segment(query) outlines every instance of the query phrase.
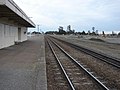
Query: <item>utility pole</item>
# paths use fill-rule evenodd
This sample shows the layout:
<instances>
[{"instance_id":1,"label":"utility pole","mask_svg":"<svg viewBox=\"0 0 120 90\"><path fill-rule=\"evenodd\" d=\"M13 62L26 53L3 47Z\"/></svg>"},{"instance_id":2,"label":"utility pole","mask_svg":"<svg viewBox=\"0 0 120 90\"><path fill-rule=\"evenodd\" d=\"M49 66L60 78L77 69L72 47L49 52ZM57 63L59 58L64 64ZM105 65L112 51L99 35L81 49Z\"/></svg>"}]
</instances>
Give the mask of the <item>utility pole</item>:
<instances>
[{"instance_id":1,"label":"utility pole","mask_svg":"<svg viewBox=\"0 0 120 90\"><path fill-rule=\"evenodd\" d=\"M39 25L37 25L37 29L39 33Z\"/></svg>"}]
</instances>

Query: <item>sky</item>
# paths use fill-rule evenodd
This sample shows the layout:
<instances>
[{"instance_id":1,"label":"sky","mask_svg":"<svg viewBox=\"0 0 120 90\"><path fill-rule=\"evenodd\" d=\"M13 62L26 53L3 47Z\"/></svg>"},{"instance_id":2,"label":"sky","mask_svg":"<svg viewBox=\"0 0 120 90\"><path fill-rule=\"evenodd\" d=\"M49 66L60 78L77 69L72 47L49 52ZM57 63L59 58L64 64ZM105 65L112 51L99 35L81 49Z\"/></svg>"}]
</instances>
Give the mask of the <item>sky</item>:
<instances>
[{"instance_id":1,"label":"sky","mask_svg":"<svg viewBox=\"0 0 120 90\"><path fill-rule=\"evenodd\" d=\"M64 30L66 30L68 25L71 25L72 29L73 29L77 32L82 32L83 30L87 32L89 29L92 33L92 27L95 27L95 30L98 30L100 34L103 31L107 32L105 33L110 33L113 31L116 33L120 32L120 0L14 0L14 1L27 15L36 25L36 28L29 29L29 31L37 31L37 27L39 24L39 29L42 31L46 32L47 31L54 31L58 30L59 26L63 26L64 28Z\"/></svg>"}]
</instances>

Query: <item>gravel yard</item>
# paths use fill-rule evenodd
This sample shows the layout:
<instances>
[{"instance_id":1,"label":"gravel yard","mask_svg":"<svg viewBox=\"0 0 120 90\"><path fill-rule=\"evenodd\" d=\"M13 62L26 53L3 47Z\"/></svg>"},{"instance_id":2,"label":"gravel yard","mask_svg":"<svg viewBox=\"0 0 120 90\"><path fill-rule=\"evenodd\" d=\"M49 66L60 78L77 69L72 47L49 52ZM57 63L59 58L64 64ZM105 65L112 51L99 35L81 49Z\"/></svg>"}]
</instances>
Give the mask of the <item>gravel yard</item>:
<instances>
[{"instance_id":1,"label":"gravel yard","mask_svg":"<svg viewBox=\"0 0 120 90\"><path fill-rule=\"evenodd\" d=\"M54 50L55 50L57 55L60 60L60 61L68 75L68 77L72 80L74 85L76 89L77 90L101 90L91 79L91 78L86 75L86 73L77 66L67 57L57 48L55 47L57 46L53 45ZM50 48L48 51L48 47L46 47L46 54L47 70L47 74L48 86L48 90L71 90L69 89L71 88L67 89L67 85L65 83L66 79L63 77L60 77L60 75L62 76L63 75L62 71L61 74L60 71L58 71L62 69L59 69L59 67L57 63L55 63L54 56L53 57L51 52L50 54ZM45 45L47 46L49 45Z\"/></svg>"},{"instance_id":2,"label":"gravel yard","mask_svg":"<svg viewBox=\"0 0 120 90\"><path fill-rule=\"evenodd\" d=\"M92 57L88 55L86 55L78 51L73 49L67 45L66 47L64 44L64 49L69 52L73 57L74 55L74 59L75 58L82 63L84 63L89 69L90 67L90 70L94 72L94 74L98 77L100 77L104 79L107 86L111 88L116 90L117 87L117 90L119 90L120 88L120 72L119 74L120 70L113 67L112 66L105 63ZM62 46L62 43L61 44Z\"/></svg>"},{"instance_id":3,"label":"gravel yard","mask_svg":"<svg viewBox=\"0 0 120 90\"><path fill-rule=\"evenodd\" d=\"M120 46L119 41L120 43L119 39L120 41L119 37L118 39L113 38L115 39L102 38L104 39L102 39L104 42L97 40L99 41L95 40L90 40L90 37L85 38L81 37L83 38L73 35L59 35L61 36L56 35L55 37L57 37L61 39L66 40L66 41L74 43L81 46L86 47L90 49L92 49L99 52L103 52L102 53L110 55L114 57L120 58ZM113 41L115 43L112 43L112 39ZM93 38L95 38L94 36Z\"/></svg>"}]
</instances>

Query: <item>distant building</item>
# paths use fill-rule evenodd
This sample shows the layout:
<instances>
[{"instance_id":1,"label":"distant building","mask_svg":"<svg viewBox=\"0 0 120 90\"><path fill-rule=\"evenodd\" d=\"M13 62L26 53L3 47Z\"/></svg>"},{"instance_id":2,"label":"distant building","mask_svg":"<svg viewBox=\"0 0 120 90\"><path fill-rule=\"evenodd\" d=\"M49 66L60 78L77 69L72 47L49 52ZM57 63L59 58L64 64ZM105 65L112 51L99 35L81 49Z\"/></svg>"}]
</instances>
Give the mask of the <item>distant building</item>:
<instances>
[{"instance_id":1,"label":"distant building","mask_svg":"<svg viewBox=\"0 0 120 90\"><path fill-rule=\"evenodd\" d=\"M67 27L67 31L71 31L71 26L69 24Z\"/></svg>"},{"instance_id":2,"label":"distant building","mask_svg":"<svg viewBox=\"0 0 120 90\"><path fill-rule=\"evenodd\" d=\"M26 40L27 40L27 28L30 27L35 27L35 25L29 18L16 4L13 0L0 0L0 49L6 47L10 46L15 44L15 42L22 42Z\"/></svg>"},{"instance_id":3,"label":"distant building","mask_svg":"<svg viewBox=\"0 0 120 90\"><path fill-rule=\"evenodd\" d=\"M58 30L59 30L58 34L66 34L66 31L62 29L64 28L61 26L59 26Z\"/></svg>"},{"instance_id":4,"label":"distant building","mask_svg":"<svg viewBox=\"0 0 120 90\"><path fill-rule=\"evenodd\" d=\"M62 26L61 26L60 25L58 29L59 31L64 29L63 28Z\"/></svg>"},{"instance_id":5,"label":"distant building","mask_svg":"<svg viewBox=\"0 0 120 90\"><path fill-rule=\"evenodd\" d=\"M68 25L67 28L67 34L74 34L75 32L76 31L71 29L71 25Z\"/></svg>"},{"instance_id":6,"label":"distant building","mask_svg":"<svg viewBox=\"0 0 120 90\"><path fill-rule=\"evenodd\" d=\"M63 27L61 26L59 26L58 30L60 31L58 32L63 32Z\"/></svg>"}]
</instances>

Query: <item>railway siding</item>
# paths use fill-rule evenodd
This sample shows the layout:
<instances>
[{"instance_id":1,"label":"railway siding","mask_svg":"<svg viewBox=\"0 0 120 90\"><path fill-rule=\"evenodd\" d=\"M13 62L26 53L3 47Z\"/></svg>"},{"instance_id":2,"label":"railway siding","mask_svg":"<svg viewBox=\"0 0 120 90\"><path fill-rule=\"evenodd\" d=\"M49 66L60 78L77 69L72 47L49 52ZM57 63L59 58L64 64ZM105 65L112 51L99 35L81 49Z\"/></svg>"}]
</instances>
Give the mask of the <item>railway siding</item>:
<instances>
[{"instance_id":1,"label":"railway siding","mask_svg":"<svg viewBox=\"0 0 120 90\"><path fill-rule=\"evenodd\" d=\"M65 40L66 41L71 42L77 45L79 45L83 47L88 48L92 50L94 50L101 53L106 54L111 56L116 57L120 59L120 44L113 43L109 43L105 41L105 42L94 41L87 39L83 38L79 38L75 36L68 36L64 35L66 36L60 35L62 36L59 35L55 35L57 36L53 36L59 39Z\"/></svg>"},{"instance_id":2,"label":"railway siding","mask_svg":"<svg viewBox=\"0 0 120 90\"><path fill-rule=\"evenodd\" d=\"M75 68L75 66L74 65L68 64L68 60L67 63L65 63L66 66L63 67L66 67L67 66L69 68L71 67L72 68L72 66L73 66L73 68ZM82 64L83 66L86 67L86 69L90 71L90 73L94 73L94 72L91 72L91 68L88 68L87 65L84 64ZM62 61L65 62L66 60L62 54L62 58L61 57L58 58L63 59ZM76 75L75 76L78 75L82 74L80 72L76 72ZM80 82L73 81L76 83L76 85L79 85L80 84ZM71 72L69 72L69 75L71 76L74 71ZM86 82L86 83L84 83L84 86L85 84L91 84L91 82ZM104 81L102 83L106 83L106 81ZM78 69L75 69L75 71L77 71ZM102 78L98 76L97 78ZM70 69L67 69L68 72ZM112 89L115 87L112 87ZM83 77L84 79L86 79ZM58 52L57 52L59 54ZM68 45L67 45L68 46ZM55 47L55 46L54 47ZM57 50L58 51L58 50ZM73 50L72 51L73 51ZM61 53L60 53L61 54ZM65 60L65 61L64 60ZM64 64L64 63L63 64ZM74 75L73 76L74 76ZM73 79L73 78L72 78ZM78 78L79 79L79 78ZM108 89L107 89L108 90Z\"/></svg>"},{"instance_id":3,"label":"railway siding","mask_svg":"<svg viewBox=\"0 0 120 90\"><path fill-rule=\"evenodd\" d=\"M120 77L119 69L117 69L113 67L112 66L98 60L93 57L89 56L91 55L86 55L82 53L81 53L78 51L72 48L68 45L64 46L66 45L63 45L63 48L67 51L73 56L74 56L74 59L75 57L77 61L83 63L84 66L88 68L88 70L90 70L92 74L97 76L96 77L100 78L98 79L105 79L105 81L103 80L103 83L107 83L109 87L110 85L112 89L116 88L116 87L120 88L119 86L120 82L119 83L120 78L119 75ZM61 47L62 45L64 43L61 43Z\"/></svg>"}]
</instances>

